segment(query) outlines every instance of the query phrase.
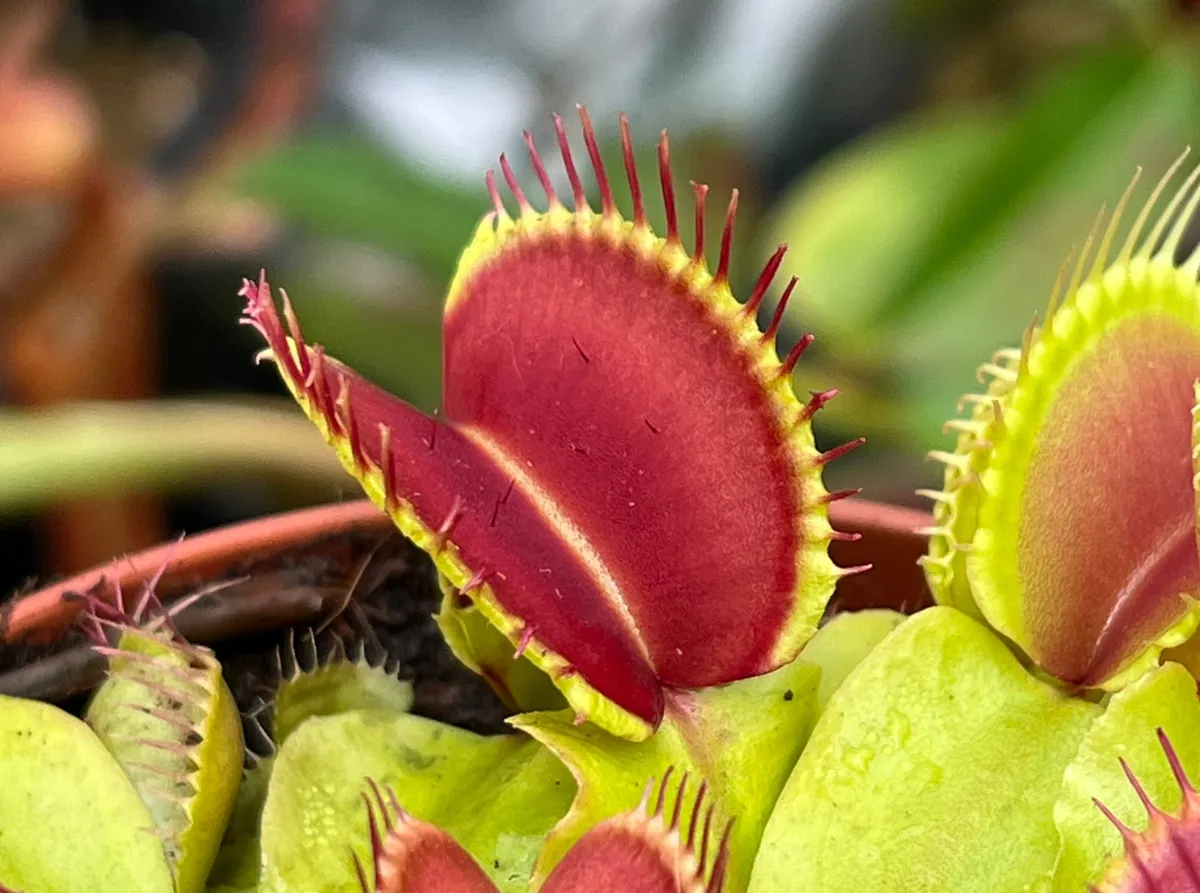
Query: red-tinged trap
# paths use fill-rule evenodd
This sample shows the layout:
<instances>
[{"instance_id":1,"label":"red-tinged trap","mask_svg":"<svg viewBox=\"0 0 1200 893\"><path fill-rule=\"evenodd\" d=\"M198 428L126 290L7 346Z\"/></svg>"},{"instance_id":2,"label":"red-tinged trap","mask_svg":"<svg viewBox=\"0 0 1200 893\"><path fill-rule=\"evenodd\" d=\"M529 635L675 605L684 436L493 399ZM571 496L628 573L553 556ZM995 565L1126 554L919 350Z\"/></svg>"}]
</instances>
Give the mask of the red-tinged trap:
<instances>
[{"instance_id":1,"label":"red-tinged trap","mask_svg":"<svg viewBox=\"0 0 1200 893\"><path fill-rule=\"evenodd\" d=\"M928 493L937 503L927 570L934 597L984 619L1023 649L1041 668L1070 688L1119 689L1157 663L1162 650L1180 645L1197 630L1200 558L1197 548L1192 416L1200 370L1200 253L1183 240L1200 200L1197 167L1160 213L1156 209L1178 162L1139 212L1120 248L1115 241L1129 189L1106 227L1099 220L1073 268L1065 266L1041 326L1031 325L1020 349L1001 351L979 370L987 392L966 397L970 413L948 425L959 434L955 451L932 454L947 464L944 487Z\"/></svg>"},{"instance_id":2,"label":"red-tinged trap","mask_svg":"<svg viewBox=\"0 0 1200 893\"><path fill-rule=\"evenodd\" d=\"M674 804L667 804L672 788L669 771L660 785L649 784L638 808L599 823L577 842L542 885L540 893L596 893L609 890L631 893L723 893L728 863L730 822L719 829L715 821L715 805L708 800L703 783L690 795L686 775L676 787ZM370 865L365 867L356 855L355 865L363 893L496 893L497 888L471 856L446 832L405 812L391 789L383 791L373 782L369 782L371 794L363 796L367 806L371 853Z\"/></svg>"},{"instance_id":3,"label":"red-tinged trap","mask_svg":"<svg viewBox=\"0 0 1200 893\"><path fill-rule=\"evenodd\" d=\"M1200 796L1190 782L1167 736L1159 728L1158 738L1183 796L1178 815L1167 814L1153 803L1128 765L1122 759L1122 767L1147 811L1149 823L1145 832L1135 832L1121 822L1098 800L1097 805L1120 832L1125 844L1125 853L1109 864L1102 879L1093 889L1093 893L1192 893L1200 889Z\"/></svg>"},{"instance_id":4,"label":"red-tinged trap","mask_svg":"<svg viewBox=\"0 0 1200 893\"><path fill-rule=\"evenodd\" d=\"M755 316L783 259L782 248L771 258L745 304L735 299L727 281L737 194L729 206L715 273L706 265L702 236L690 251L681 242L665 133L659 146L660 182L668 224L665 238L648 227L627 123L622 119L622 143L634 210L632 221L620 218L587 114L581 111L585 143L600 190L600 211L590 207L560 119L554 119L575 210L564 207L529 136L526 144L548 208L536 212L505 158L500 165L519 212L510 217L492 175L488 179L495 210L484 218L456 273L445 308L443 407L435 419L427 417L306 343L285 294L281 318L265 281L246 283L247 321L258 328L291 391L371 497L510 641L550 675L579 713L623 737L645 738L661 721L665 687L698 688L758 675L792 660L815 630L842 570L827 557L832 536L821 468L858 442L822 454L815 446L809 420L832 393L798 401L791 386L792 368L811 339L805 338L781 361L775 348L776 323L760 332ZM697 232L703 234L704 189L697 190Z\"/></svg>"}]
</instances>

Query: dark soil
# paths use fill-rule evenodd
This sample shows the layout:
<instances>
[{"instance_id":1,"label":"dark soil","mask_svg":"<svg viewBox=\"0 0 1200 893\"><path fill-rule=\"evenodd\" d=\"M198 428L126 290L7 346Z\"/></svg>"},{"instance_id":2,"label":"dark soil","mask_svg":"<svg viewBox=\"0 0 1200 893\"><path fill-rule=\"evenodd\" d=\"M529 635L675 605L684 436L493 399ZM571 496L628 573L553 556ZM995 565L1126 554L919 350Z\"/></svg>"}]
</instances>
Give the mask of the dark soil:
<instances>
[{"instance_id":1,"label":"dark soil","mask_svg":"<svg viewBox=\"0 0 1200 893\"><path fill-rule=\"evenodd\" d=\"M511 729L503 723L510 712L484 681L457 660L446 645L433 617L440 605L441 594L430 559L397 533L381 542L377 537L351 535L357 560L348 566L343 560L321 561L310 554L298 556L298 567L312 573L312 586L334 585L349 595L340 613L315 628L316 657L323 661L333 654L361 647L369 661L397 667L397 677L414 682L414 713L482 733L497 733ZM271 699L278 680L280 652L288 647L289 631L276 632L223 643L215 648L239 707L245 712ZM312 662L306 630L292 630L290 634L301 665Z\"/></svg>"},{"instance_id":2,"label":"dark soil","mask_svg":"<svg viewBox=\"0 0 1200 893\"><path fill-rule=\"evenodd\" d=\"M312 627L281 629L221 641L213 646L240 709L246 714L270 701L277 685L281 653L292 646L302 666L360 649L373 664L385 663L400 678L414 682L414 713L481 733L500 733L510 730L502 721L511 713L482 679L459 663L444 642L433 616L442 601L432 562L398 533L383 537L361 533L341 533L287 554L228 569L225 580L247 579L241 586L248 592L291 587L321 594L327 609ZM102 675L103 662L82 646L86 638L75 628L52 646L0 645L0 691L52 699L68 709L81 709L86 693ZM31 688L29 669L48 668ZM192 580L192 592L220 580ZM236 598L232 589L210 598Z\"/></svg>"}]
</instances>

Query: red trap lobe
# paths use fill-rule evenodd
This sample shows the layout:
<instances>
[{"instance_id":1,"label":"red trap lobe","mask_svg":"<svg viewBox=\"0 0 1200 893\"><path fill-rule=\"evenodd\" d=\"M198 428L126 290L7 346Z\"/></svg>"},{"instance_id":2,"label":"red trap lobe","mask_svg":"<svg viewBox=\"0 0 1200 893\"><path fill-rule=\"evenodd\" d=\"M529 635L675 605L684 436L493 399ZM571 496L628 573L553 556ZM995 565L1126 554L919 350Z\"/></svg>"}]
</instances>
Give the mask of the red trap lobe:
<instances>
[{"instance_id":1,"label":"red trap lobe","mask_svg":"<svg viewBox=\"0 0 1200 893\"><path fill-rule=\"evenodd\" d=\"M512 219L490 175L494 208L467 249L446 303L442 412L432 420L305 344L286 297L281 318L264 283L246 285L247 319L261 331L289 387L370 494L510 639L559 680L576 709L595 718L594 690L630 720L598 721L623 734L641 738L662 719L663 686L690 688L720 684L770 671L794 657L815 628L841 571L828 559L829 525L820 469L856 443L821 454L814 446L809 420L833 392L797 401L789 379L808 337L781 362L773 345L778 324L761 333L754 318L782 260L782 249L771 258L746 304L736 301L726 281L737 200L729 204L715 276L706 268L702 240L688 250L680 242L666 136L659 145L660 181L669 226L665 240L649 231L627 123L621 121L626 174L634 202L634 221L621 220L590 123L583 112L585 142L600 190L600 212L591 209L561 121L555 124L576 210L565 209L529 136L526 143L549 209L536 212L505 158L500 167L520 212ZM698 233L703 233L704 190L697 190Z\"/></svg>"}]
</instances>

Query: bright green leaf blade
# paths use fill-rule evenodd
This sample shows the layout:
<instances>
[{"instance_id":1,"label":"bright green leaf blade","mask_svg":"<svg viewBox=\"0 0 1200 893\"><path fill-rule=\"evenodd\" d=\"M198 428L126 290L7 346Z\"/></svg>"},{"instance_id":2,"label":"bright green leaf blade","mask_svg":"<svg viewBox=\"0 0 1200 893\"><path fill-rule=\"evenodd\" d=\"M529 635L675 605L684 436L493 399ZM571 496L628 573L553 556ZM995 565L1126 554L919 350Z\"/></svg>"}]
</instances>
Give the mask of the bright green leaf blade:
<instances>
[{"instance_id":1,"label":"bright green leaf blade","mask_svg":"<svg viewBox=\"0 0 1200 893\"><path fill-rule=\"evenodd\" d=\"M574 783L562 765L536 743L519 735L484 737L416 716L374 710L311 718L293 732L277 755L262 818L263 893L360 893L349 853L368 859L366 812L361 799L366 777L394 789L402 806L416 817L440 826L457 839L508 893L524 890L537 846L566 811L574 794Z\"/></svg>"},{"instance_id":2,"label":"bright green leaf blade","mask_svg":"<svg viewBox=\"0 0 1200 893\"><path fill-rule=\"evenodd\" d=\"M801 653L800 659L821 668L821 678L817 696L817 712L823 712L833 694L851 673L881 641L907 618L899 612L883 609L840 613L820 628Z\"/></svg>"},{"instance_id":3,"label":"bright green leaf blade","mask_svg":"<svg viewBox=\"0 0 1200 893\"><path fill-rule=\"evenodd\" d=\"M382 666L374 666L360 653L354 658L337 657L306 671L302 670L293 645L289 644L280 657L281 680L271 707L270 733L276 752L297 728L313 716L327 716L358 710L371 710L402 714L411 708L414 694L412 683L398 679ZM258 760L252 769L245 773L227 829L208 882L235 888L254 888L258 884L261 865L260 824L275 760L273 755Z\"/></svg>"},{"instance_id":4,"label":"bright green leaf blade","mask_svg":"<svg viewBox=\"0 0 1200 893\"><path fill-rule=\"evenodd\" d=\"M174 887L163 849L154 832L154 820L119 765L84 723L52 705L0 695L0 835L0 882L12 889L32 893L89 893L99 889L130 893L173 893Z\"/></svg>"},{"instance_id":5,"label":"bright green leaf blade","mask_svg":"<svg viewBox=\"0 0 1200 893\"><path fill-rule=\"evenodd\" d=\"M1085 889L1098 881L1108 858L1124 851L1121 836L1095 805L1093 797L1101 801L1134 830L1143 830L1147 823L1145 810L1118 763L1124 757L1155 804L1170 814L1178 810L1182 794L1155 734L1159 727L1167 733L1185 769L1194 777L1200 776L1200 703L1197 699L1196 681L1181 665L1167 662L1112 696L1106 710L1084 737L1077 755L1065 771L1060 796L1054 808L1054 819L1061 835L1062 847L1054 877L1054 890L1069 893Z\"/></svg>"},{"instance_id":6,"label":"bright green leaf blade","mask_svg":"<svg viewBox=\"0 0 1200 893\"><path fill-rule=\"evenodd\" d=\"M981 625L950 608L936 607L919 613L897 628L853 671L831 699L773 812L754 869L750 893L860 893L864 890L902 890L908 893L1017 893L1053 866L1059 844L1051 812L1062 773L1100 708L1066 696L1029 676L1000 640Z\"/></svg>"},{"instance_id":7,"label":"bright green leaf blade","mask_svg":"<svg viewBox=\"0 0 1200 893\"><path fill-rule=\"evenodd\" d=\"M567 813L576 791L575 780L554 754L534 741L523 740L517 753L493 770L486 784L475 789L470 797L461 797L454 801L444 800L440 805L438 823L476 857L503 893L523 893L528 889L537 858L551 829Z\"/></svg>"},{"instance_id":8,"label":"bright green leaf blade","mask_svg":"<svg viewBox=\"0 0 1200 893\"><path fill-rule=\"evenodd\" d=\"M806 741L814 721L819 669L797 660L770 674L725 686L672 694L664 720L655 735L645 742L636 743L614 737L589 724L576 725L571 712L527 714L510 720L552 749L569 766L579 784L579 793L568 815L551 834L539 862L535 880L543 879L581 835L602 820L637 806L649 778L661 779L669 766L705 781L721 815L735 818L727 893L745 891L753 858L770 811ZM683 808L694 802L694 786Z\"/></svg>"}]
</instances>

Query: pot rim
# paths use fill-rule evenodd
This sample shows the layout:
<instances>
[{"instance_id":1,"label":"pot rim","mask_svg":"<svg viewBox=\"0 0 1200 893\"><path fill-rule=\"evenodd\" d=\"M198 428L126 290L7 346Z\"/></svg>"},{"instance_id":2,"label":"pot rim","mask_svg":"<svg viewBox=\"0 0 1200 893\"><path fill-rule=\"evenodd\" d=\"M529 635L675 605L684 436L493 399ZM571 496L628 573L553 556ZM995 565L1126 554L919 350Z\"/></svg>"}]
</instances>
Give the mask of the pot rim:
<instances>
[{"instance_id":1,"label":"pot rim","mask_svg":"<svg viewBox=\"0 0 1200 893\"><path fill-rule=\"evenodd\" d=\"M0 605L0 643L26 641L31 636L54 635L67 627L82 609L81 593L136 589L160 575L157 586L160 595L170 595L180 588L193 585L198 577L241 563L269 556L334 534L352 531L373 532L391 528L391 519L367 499L314 506L238 522L161 544L115 559ZM838 528L863 535L859 543L834 543L843 552L869 556L874 544L885 537L892 550L916 555L924 551L924 528L931 526L932 516L918 510L862 499L851 499L830 504L830 521Z\"/></svg>"},{"instance_id":2,"label":"pot rim","mask_svg":"<svg viewBox=\"0 0 1200 893\"><path fill-rule=\"evenodd\" d=\"M158 581L158 593L169 595L207 573L217 572L240 562L266 557L334 533L360 530L368 532L384 528L392 522L368 500L357 500L293 510L246 520L160 544L112 560L0 605L0 642L18 642L45 631L65 629L82 609L82 601L71 596L83 593L135 589L162 573Z\"/></svg>"}]
</instances>

